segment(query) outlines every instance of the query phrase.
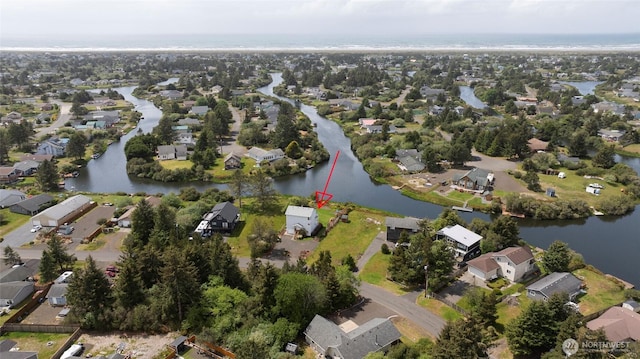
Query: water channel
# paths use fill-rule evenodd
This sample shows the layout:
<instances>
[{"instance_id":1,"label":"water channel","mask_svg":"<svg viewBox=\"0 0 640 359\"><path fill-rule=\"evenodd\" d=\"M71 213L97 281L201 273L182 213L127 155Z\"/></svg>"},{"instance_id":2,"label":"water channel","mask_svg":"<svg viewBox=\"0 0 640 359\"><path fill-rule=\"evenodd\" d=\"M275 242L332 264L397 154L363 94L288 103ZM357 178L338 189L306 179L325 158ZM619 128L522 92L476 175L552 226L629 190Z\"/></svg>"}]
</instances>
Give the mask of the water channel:
<instances>
[{"instance_id":1,"label":"water channel","mask_svg":"<svg viewBox=\"0 0 640 359\"><path fill-rule=\"evenodd\" d=\"M306 196L323 189L336 153L340 153L328 191L334 195L333 201L351 202L409 216L435 218L442 210L441 206L414 200L401 194L387 185L378 184L372 181L350 149L350 141L337 124L318 115L314 107L302 104L298 107L315 124L319 139L333 156L329 162L319 165L305 173L276 179L275 188L282 193ZM622 217L592 217L580 220L547 221L519 220L521 237L533 245L545 248L555 239L569 243L570 247L583 255L587 263L592 264L601 270L619 277L640 287L640 210ZM79 178L67 180L67 188L90 192L133 192L161 193L178 192L181 187L194 186L201 190L211 187L225 188L224 186L207 183L162 183L130 177L126 174L124 150L124 143L137 132L132 131L110 147L99 159L90 161L86 168L81 169ZM135 87L115 88L145 116L138 126L148 133L157 123L161 116L161 111L148 101L135 98L131 94ZM280 74L273 74L273 83L258 90L267 95L274 96L273 88L282 81ZM626 163L640 171L640 159L617 156L617 160ZM462 213L463 218L468 221L475 217L487 220L491 219L485 213ZM280 100L291 101L285 97Z\"/></svg>"}]
</instances>

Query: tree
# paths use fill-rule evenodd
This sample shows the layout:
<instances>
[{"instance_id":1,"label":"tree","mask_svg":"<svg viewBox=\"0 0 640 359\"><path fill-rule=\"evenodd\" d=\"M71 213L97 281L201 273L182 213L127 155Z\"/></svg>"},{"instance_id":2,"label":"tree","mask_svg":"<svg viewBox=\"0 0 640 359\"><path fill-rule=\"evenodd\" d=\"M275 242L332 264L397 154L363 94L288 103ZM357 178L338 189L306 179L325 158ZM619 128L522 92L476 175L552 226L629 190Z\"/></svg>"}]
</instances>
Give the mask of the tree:
<instances>
[{"instance_id":1,"label":"tree","mask_svg":"<svg viewBox=\"0 0 640 359\"><path fill-rule=\"evenodd\" d=\"M299 142L300 138L300 135L295 123L296 115L295 110L292 105L286 102L280 103L280 109L277 118L277 123L271 137L273 146L278 148L283 149L293 141Z\"/></svg>"},{"instance_id":2,"label":"tree","mask_svg":"<svg viewBox=\"0 0 640 359\"><path fill-rule=\"evenodd\" d=\"M155 225L154 221L155 215L154 210L146 199L141 199L138 203L135 210L133 212L131 218L131 236L136 243L140 245L145 245L149 240L152 231Z\"/></svg>"},{"instance_id":3,"label":"tree","mask_svg":"<svg viewBox=\"0 0 640 359\"><path fill-rule=\"evenodd\" d=\"M434 359L467 358L483 358L487 356L486 350L486 346L483 341L481 328L475 320L472 318L467 320L463 319L447 323L440 334L433 348L432 357Z\"/></svg>"},{"instance_id":4,"label":"tree","mask_svg":"<svg viewBox=\"0 0 640 359\"><path fill-rule=\"evenodd\" d=\"M111 323L105 316L112 304L110 283L104 273L99 269L91 256L88 256L83 269L75 270L68 287L67 298L68 303L71 307L72 314L80 323L82 327L90 329L105 329Z\"/></svg>"},{"instance_id":5,"label":"tree","mask_svg":"<svg viewBox=\"0 0 640 359\"><path fill-rule=\"evenodd\" d=\"M6 129L2 128L0 128L0 164L4 164L8 159L8 154L10 149L9 146L10 146L9 137Z\"/></svg>"},{"instance_id":6,"label":"tree","mask_svg":"<svg viewBox=\"0 0 640 359\"><path fill-rule=\"evenodd\" d=\"M568 145L568 149L569 153L573 156L584 157L587 153L587 140L588 134L583 130L577 130L571 137Z\"/></svg>"},{"instance_id":7,"label":"tree","mask_svg":"<svg viewBox=\"0 0 640 359\"><path fill-rule=\"evenodd\" d=\"M265 219L259 217L254 220L251 234L247 237L251 251L251 257L258 257L272 249L278 241L278 236L277 231L273 228L273 224Z\"/></svg>"},{"instance_id":8,"label":"tree","mask_svg":"<svg viewBox=\"0 0 640 359\"><path fill-rule=\"evenodd\" d=\"M44 191L55 191L58 187L59 176L58 171L56 164L52 161L45 160L38 166L38 170L36 174L36 181L43 192Z\"/></svg>"},{"instance_id":9,"label":"tree","mask_svg":"<svg viewBox=\"0 0 640 359\"><path fill-rule=\"evenodd\" d=\"M323 313L326 305L326 294L325 289L321 282L317 277L307 274L295 272L290 272L281 275L276 286L274 293L276 301L276 310L281 316L303 328L307 326L315 314Z\"/></svg>"},{"instance_id":10,"label":"tree","mask_svg":"<svg viewBox=\"0 0 640 359\"><path fill-rule=\"evenodd\" d=\"M85 136L81 133L76 131L70 137L66 147L66 152L67 156L77 159L83 158L85 154L87 141Z\"/></svg>"},{"instance_id":11,"label":"tree","mask_svg":"<svg viewBox=\"0 0 640 359\"><path fill-rule=\"evenodd\" d=\"M4 256L3 260L5 265L12 265L21 264L22 262L20 255L12 248L8 246L4 248Z\"/></svg>"},{"instance_id":12,"label":"tree","mask_svg":"<svg viewBox=\"0 0 640 359\"><path fill-rule=\"evenodd\" d=\"M251 187L253 195L256 197L256 203L259 209L264 210L272 206L277 200L275 191L273 187L273 182L272 178L267 175L263 170L258 170L251 178Z\"/></svg>"},{"instance_id":13,"label":"tree","mask_svg":"<svg viewBox=\"0 0 640 359\"><path fill-rule=\"evenodd\" d=\"M616 164L614 157L615 151L613 145L603 145L593 158L592 162L594 166L608 169L612 167Z\"/></svg>"},{"instance_id":14,"label":"tree","mask_svg":"<svg viewBox=\"0 0 640 359\"><path fill-rule=\"evenodd\" d=\"M143 302L145 297L144 288L144 284L142 281L138 265L133 252L125 250L121 257L118 265L119 269L119 273L115 283L114 293L119 306L129 310L133 309L137 305Z\"/></svg>"},{"instance_id":15,"label":"tree","mask_svg":"<svg viewBox=\"0 0 640 359\"><path fill-rule=\"evenodd\" d=\"M238 264L238 260L232 255L231 248L228 243L224 241L223 237L219 234L215 234L210 241L206 242L204 250L210 259L211 271L211 275L217 276L223 279L224 284L234 288L244 288L247 284Z\"/></svg>"},{"instance_id":16,"label":"tree","mask_svg":"<svg viewBox=\"0 0 640 359\"><path fill-rule=\"evenodd\" d=\"M165 144L169 144L173 143L174 137L175 136L173 128L172 129L173 123L171 117L164 115L160 120L157 126L152 130L158 137L161 143Z\"/></svg>"},{"instance_id":17,"label":"tree","mask_svg":"<svg viewBox=\"0 0 640 359\"><path fill-rule=\"evenodd\" d=\"M72 267L76 260L75 256L67 253L66 249L64 248L62 240L58 236L54 234L47 243L47 247L45 250L50 256L55 266L59 267L59 271L61 272L68 268Z\"/></svg>"},{"instance_id":18,"label":"tree","mask_svg":"<svg viewBox=\"0 0 640 359\"><path fill-rule=\"evenodd\" d=\"M544 301L533 301L522 313L508 324L505 333L509 347L514 356L522 356L526 355L539 354L550 349L554 346L557 333L557 323L552 320L550 313Z\"/></svg>"},{"instance_id":19,"label":"tree","mask_svg":"<svg viewBox=\"0 0 640 359\"><path fill-rule=\"evenodd\" d=\"M42 254L39 266L40 277L39 280L42 283L49 283L56 279L59 273L57 272L55 263L50 253L45 250Z\"/></svg>"},{"instance_id":20,"label":"tree","mask_svg":"<svg viewBox=\"0 0 640 359\"><path fill-rule=\"evenodd\" d=\"M286 147L285 152L285 154L289 157L293 159L298 159L303 156L303 152L299 145L297 141L293 141Z\"/></svg>"},{"instance_id":21,"label":"tree","mask_svg":"<svg viewBox=\"0 0 640 359\"><path fill-rule=\"evenodd\" d=\"M455 259L452 251L448 243L444 240L437 240L432 243L429 253L428 260L429 265L428 270L429 287L432 289L436 289L447 281L455 263Z\"/></svg>"},{"instance_id":22,"label":"tree","mask_svg":"<svg viewBox=\"0 0 640 359\"><path fill-rule=\"evenodd\" d=\"M181 255L175 255L181 252L178 248L173 247L165 250L162 258L164 265L161 272L161 276L162 290L168 297L175 306L174 314L168 316L176 323L181 323L190 307L196 303L200 295L200 284L197 280L198 276L198 272L193 262Z\"/></svg>"},{"instance_id":23,"label":"tree","mask_svg":"<svg viewBox=\"0 0 640 359\"><path fill-rule=\"evenodd\" d=\"M556 240L550 244L549 248L544 252L542 259L542 264L546 270L550 273L555 272L564 272L568 271L571 258L570 250L567 244L563 242Z\"/></svg>"},{"instance_id":24,"label":"tree","mask_svg":"<svg viewBox=\"0 0 640 359\"><path fill-rule=\"evenodd\" d=\"M468 299L469 305L471 309L471 314L482 327L486 328L489 326L495 326L497 318L497 299L494 292L487 292L478 288L471 288L464 294Z\"/></svg>"},{"instance_id":25,"label":"tree","mask_svg":"<svg viewBox=\"0 0 640 359\"><path fill-rule=\"evenodd\" d=\"M238 199L239 203L239 207L242 208L242 197L247 194L251 188L250 178L247 177L241 169L236 169L231 177L231 182L229 183L229 187L234 197Z\"/></svg>"},{"instance_id":26,"label":"tree","mask_svg":"<svg viewBox=\"0 0 640 359\"><path fill-rule=\"evenodd\" d=\"M541 187L539 181L539 177L535 171L527 171L525 175L522 177L523 181L527 184L527 188L530 190L537 192L541 190Z\"/></svg>"},{"instance_id":27,"label":"tree","mask_svg":"<svg viewBox=\"0 0 640 359\"><path fill-rule=\"evenodd\" d=\"M447 158L454 164L464 165L464 163L472 158L470 149L462 143L454 143L450 148Z\"/></svg>"}]
</instances>

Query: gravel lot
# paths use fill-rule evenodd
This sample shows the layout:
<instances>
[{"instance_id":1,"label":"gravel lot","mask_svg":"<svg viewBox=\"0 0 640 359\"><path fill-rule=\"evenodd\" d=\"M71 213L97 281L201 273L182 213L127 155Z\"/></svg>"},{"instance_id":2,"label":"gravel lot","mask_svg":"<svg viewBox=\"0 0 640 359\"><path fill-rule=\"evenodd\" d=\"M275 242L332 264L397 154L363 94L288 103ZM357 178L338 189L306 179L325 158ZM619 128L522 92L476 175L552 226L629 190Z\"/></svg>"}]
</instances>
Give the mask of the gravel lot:
<instances>
[{"instance_id":1,"label":"gravel lot","mask_svg":"<svg viewBox=\"0 0 640 359\"><path fill-rule=\"evenodd\" d=\"M160 352L169 344L179 337L180 333L170 333L161 335L119 334L88 334L84 333L75 343L83 343L86 348L84 354L92 354L94 357L101 354L106 355L114 353L121 343L125 343L125 348L122 354L127 355L131 355L131 358L140 359L151 359Z\"/></svg>"}]
</instances>

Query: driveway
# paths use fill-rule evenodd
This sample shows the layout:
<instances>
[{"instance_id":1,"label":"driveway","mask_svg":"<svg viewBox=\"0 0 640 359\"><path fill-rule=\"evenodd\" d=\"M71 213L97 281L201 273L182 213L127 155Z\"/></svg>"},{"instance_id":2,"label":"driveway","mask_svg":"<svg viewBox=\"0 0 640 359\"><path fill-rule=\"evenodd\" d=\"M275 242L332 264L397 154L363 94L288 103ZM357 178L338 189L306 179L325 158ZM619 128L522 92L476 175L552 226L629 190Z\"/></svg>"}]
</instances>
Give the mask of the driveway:
<instances>
[{"instance_id":1,"label":"driveway","mask_svg":"<svg viewBox=\"0 0 640 359\"><path fill-rule=\"evenodd\" d=\"M29 242L34 240L38 232L32 234L30 231L33 227L31 221L28 222L9 233L5 234L3 242L1 244L2 248L9 246L15 249Z\"/></svg>"},{"instance_id":2,"label":"driveway","mask_svg":"<svg viewBox=\"0 0 640 359\"><path fill-rule=\"evenodd\" d=\"M48 133L55 132L58 128L63 127L66 122L70 121L71 117L70 110L73 104L69 103L66 103L58 101L54 101L55 104L57 104L60 110L57 120L53 123L47 126L43 127L39 127L35 129L36 133L39 135L43 135Z\"/></svg>"}]
</instances>

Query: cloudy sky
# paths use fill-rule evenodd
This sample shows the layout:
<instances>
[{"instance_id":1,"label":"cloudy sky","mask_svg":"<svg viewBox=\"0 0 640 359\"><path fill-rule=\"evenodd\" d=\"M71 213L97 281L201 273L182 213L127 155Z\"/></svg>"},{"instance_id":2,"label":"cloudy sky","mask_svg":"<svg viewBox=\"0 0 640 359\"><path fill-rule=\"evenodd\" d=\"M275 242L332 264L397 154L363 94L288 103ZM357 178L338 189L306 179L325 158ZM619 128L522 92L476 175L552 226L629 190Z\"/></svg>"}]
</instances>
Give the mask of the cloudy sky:
<instances>
[{"instance_id":1,"label":"cloudy sky","mask_svg":"<svg viewBox=\"0 0 640 359\"><path fill-rule=\"evenodd\" d=\"M0 5L0 38L60 36L58 35L92 36L106 34L285 34L379 34L400 35L404 34L517 33L537 34L560 33L574 34L613 33L640 33L640 0L1 0Z\"/></svg>"}]
</instances>

